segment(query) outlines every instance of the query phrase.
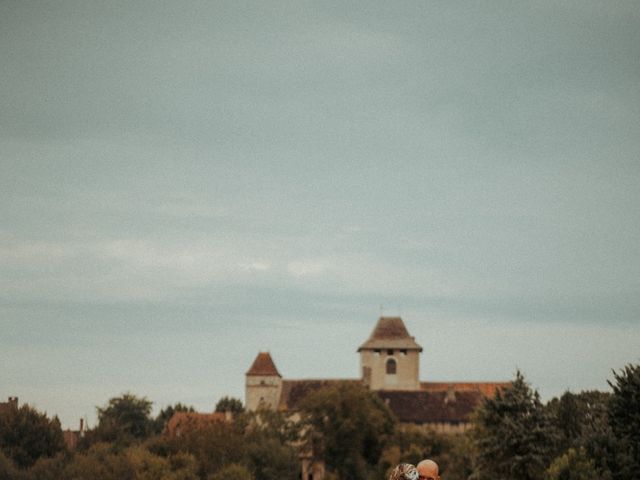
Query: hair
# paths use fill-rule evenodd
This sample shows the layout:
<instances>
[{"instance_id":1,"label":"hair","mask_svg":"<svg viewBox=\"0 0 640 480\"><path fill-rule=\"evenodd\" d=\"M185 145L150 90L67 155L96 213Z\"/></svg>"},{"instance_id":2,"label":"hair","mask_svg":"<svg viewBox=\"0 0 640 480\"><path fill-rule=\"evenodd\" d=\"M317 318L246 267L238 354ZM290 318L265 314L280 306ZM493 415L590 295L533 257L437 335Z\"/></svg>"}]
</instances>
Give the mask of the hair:
<instances>
[{"instance_id":1,"label":"hair","mask_svg":"<svg viewBox=\"0 0 640 480\"><path fill-rule=\"evenodd\" d=\"M419 476L416 468L414 465L406 463L401 463L393 469L389 477L389 480L418 480Z\"/></svg>"}]
</instances>

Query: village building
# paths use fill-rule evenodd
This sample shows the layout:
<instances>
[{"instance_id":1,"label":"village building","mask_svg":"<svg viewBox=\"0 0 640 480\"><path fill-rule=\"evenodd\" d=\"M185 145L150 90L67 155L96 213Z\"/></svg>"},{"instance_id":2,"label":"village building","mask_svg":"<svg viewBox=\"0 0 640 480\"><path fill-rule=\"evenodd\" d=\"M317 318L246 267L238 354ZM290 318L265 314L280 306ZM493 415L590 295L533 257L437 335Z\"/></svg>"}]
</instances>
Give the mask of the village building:
<instances>
[{"instance_id":1,"label":"village building","mask_svg":"<svg viewBox=\"0 0 640 480\"><path fill-rule=\"evenodd\" d=\"M72 451L76 449L80 440L84 437L85 424L84 419L81 418L79 424L79 430L73 430L69 429L63 430L63 437L68 450Z\"/></svg>"},{"instance_id":2,"label":"village building","mask_svg":"<svg viewBox=\"0 0 640 480\"><path fill-rule=\"evenodd\" d=\"M13 409L17 409L18 407L18 397L13 397L9 396L7 402L0 402L0 414L1 414L7 411L11 411Z\"/></svg>"},{"instance_id":3,"label":"village building","mask_svg":"<svg viewBox=\"0 0 640 480\"><path fill-rule=\"evenodd\" d=\"M175 438L192 431L204 429L212 425L231 422L234 418L229 410L225 412L202 413L196 412L177 412L173 414L167 423L164 431L164 435L171 438Z\"/></svg>"},{"instance_id":4,"label":"village building","mask_svg":"<svg viewBox=\"0 0 640 480\"><path fill-rule=\"evenodd\" d=\"M261 407L286 412L295 412L300 401L311 392L330 385L343 382L359 383L376 392L385 402L401 423L414 425L444 433L458 433L470 428L470 416L485 396L493 396L496 390L506 386L508 382L429 382L420 380L420 359L423 349L409 333L401 317L380 317L370 336L357 350L360 355L360 379L315 379L293 380L282 378L269 352L260 352L246 374L245 389L245 403L247 410L254 411Z\"/></svg>"}]
</instances>

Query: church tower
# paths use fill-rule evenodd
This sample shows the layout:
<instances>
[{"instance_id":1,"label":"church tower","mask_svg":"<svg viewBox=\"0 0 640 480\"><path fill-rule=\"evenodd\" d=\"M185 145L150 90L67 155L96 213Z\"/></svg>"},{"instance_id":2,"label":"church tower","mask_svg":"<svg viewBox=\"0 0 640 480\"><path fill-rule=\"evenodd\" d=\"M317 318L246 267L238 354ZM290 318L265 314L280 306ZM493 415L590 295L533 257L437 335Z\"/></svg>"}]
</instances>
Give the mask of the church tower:
<instances>
[{"instance_id":1,"label":"church tower","mask_svg":"<svg viewBox=\"0 0 640 480\"><path fill-rule=\"evenodd\" d=\"M373 390L420 390L419 369L420 355L422 348L408 332L401 317L380 317L368 340L359 347L363 383Z\"/></svg>"},{"instance_id":2,"label":"church tower","mask_svg":"<svg viewBox=\"0 0 640 480\"><path fill-rule=\"evenodd\" d=\"M282 378L277 369L269 352L260 352L257 356L249 370L246 372L245 389L245 406L248 411L254 411L261 407L273 410L277 410L282 389Z\"/></svg>"}]
</instances>

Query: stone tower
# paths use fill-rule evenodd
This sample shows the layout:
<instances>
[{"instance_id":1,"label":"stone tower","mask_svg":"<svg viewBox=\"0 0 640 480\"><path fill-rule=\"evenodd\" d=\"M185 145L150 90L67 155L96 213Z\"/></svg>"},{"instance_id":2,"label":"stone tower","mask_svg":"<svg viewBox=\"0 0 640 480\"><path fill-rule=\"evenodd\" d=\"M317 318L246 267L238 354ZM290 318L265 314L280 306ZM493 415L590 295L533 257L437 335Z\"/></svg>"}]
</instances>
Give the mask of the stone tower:
<instances>
[{"instance_id":1,"label":"stone tower","mask_svg":"<svg viewBox=\"0 0 640 480\"><path fill-rule=\"evenodd\" d=\"M408 332L401 317L380 317L368 340L359 347L363 383L373 390L420 390L419 370L420 356L422 348Z\"/></svg>"},{"instance_id":2,"label":"stone tower","mask_svg":"<svg viewBox=\"0 0 640 480\"><path fill-rule=\"evenodd\" d=\"M282 378L268 352L260 352L257 356L249 370L246 372L245 391L245 406L248 411L254 411L261 407L267 408L273 410L277 410L282 389Z\"/></svg>"}]
</instances>

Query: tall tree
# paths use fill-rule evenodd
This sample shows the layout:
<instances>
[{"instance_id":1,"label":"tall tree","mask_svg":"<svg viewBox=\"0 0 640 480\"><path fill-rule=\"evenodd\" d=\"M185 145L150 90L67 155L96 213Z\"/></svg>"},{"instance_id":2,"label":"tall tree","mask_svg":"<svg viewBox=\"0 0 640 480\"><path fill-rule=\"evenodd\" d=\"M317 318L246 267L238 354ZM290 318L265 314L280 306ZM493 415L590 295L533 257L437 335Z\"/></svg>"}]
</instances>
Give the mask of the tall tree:
<instances>
[{"instance_id":1,"label":"tall tree","mask_svg":"<svg viewBox=\"0 0 640 480\"><path fill-rule=\"evenodd\" d=\"M612 396L611 393L598 391L585 391L578 393L565 392L560 398L555 398L548 402L546 407L553 418L560 434L560 450L564 454L555 461L560 462L568 450L573 449L579 456L582 448L584 449L586 457L594 461L595 469L599 478L607 480L613 478L612 472L618 470L617 464L621 458L619 453L618 442L608 421L608 404Z\"/></svg>"},{"instance_id":2,"label":"tall tree","mask_svg":"<svg viewBox=\"0 0 640 480\"><path fill-rule=\"evenodd\" d=\"M303 416L303 424L306 431L305 439L314 456L324 459L328 470L334 471L340 480L362 480L376 467L385 441L393 432L395 421L391 411L377 395L359 384L341 383L315 392L301 402L300 409Z\"/></svg>"},{"instance_id":3,"label":"tall tree","mask_svg":"<svg viewBox=\"0 0 640 480\"><path fill-rule=\"evenodd\" d=\"M608 406L609 422L614 433L619 442L619 452L622 457L620 462L620 470L615 472L617 477L621 479L640 479L640 364L636 365L629 364L619 372L613 371L615 382L608 381L613 390L613 395Z\"/></svg>"},{"instance_id":4,"label":"tall tree","mask_svg":"<svg viewBox=\"0 0 640 480\"><path fill-rule=\"evenodd\" d=\"M215 412L223 412L230 411L234 415L238 415L244 412L244 408L242 403L239 399L227 396L225 396L218 401L215 407Z\"/></svg>"},{"instance_id":5,"label":"tall tree","mask_svg":"<svg viewBox=\"0 0 640 480\"><path fill-rule=\"evenodd\" d=\"M0 414L0 450L19 467L30 467L39 457L51 457L65 449L65 445L60 423L57 417L50 419L44 414L26 404L20 407L12 406L2 410Z\"/></svg>"},{"instance_id":6,"label":"tall tree","mask_svg":"<svg viewBox=\"0 0 640 480\"><path fill-rule=\"evenodd\" d=\"M150 415L152 404L146 397L138 397L130 393L126 393L119 397L111 398L106 406L97 408L99 422L94 434L97 439L102 441L113 442L120 445L127 445L137 439L144 439L153 432L154 423Z\"/></svg>"},{"instance_id":7,"label":"tall tree","mask_svg":"<svg viewBox=\"0 0 640 480\"><path fill-rule=\"evenodd\" d=\"M300 470L300 462L297 449L293 446L299 438L299 425L288 415L281 412L265 409L260 409L255 412L248 412L238 418L238 426L243 426L246 451L246 463L255 478L262 480L282 480L298 478Z\"/></svg>"},{"instance_id":8,"label":"tall tree","mask_svg":"<svg viewBox=\"0 0 640 480\"><path fill-rule=\"evenodd\" d=\"M171 439L169 443L169 451L176 452L184 452L192 454L199 464L199 473L202 478L208 478L223 467L233 463L239 464L245 459L246 442L242 432L233 424L220 422L211 424L195 429L186 431L179 437Z\"/></svg>"},{"instance_id":9,"label":"tall tree","mask_svg":"<svg viewBox=\"0 0 640 480\"><path fill-rule=\"evenodd\" d=\"M545 472L545 480L598 480L602 478L596 470L594 461L588 457L584 447L577 450L569 448L566 453L556 458Z\"/></svg>"},{"instance_id":10,"label":"tall tree","mask_svg":"<svg viewBox=\"0 0 640 480\"><path fill-rule=\"evenodd\" d=\"M18 478L18 473L17 469L11 459L4 454L2 450L0 450L0 478L4 480L13 480Z\"/></svg>"},{"instance_id":11,"label":"tall tree","mask_svg":"<svg viewBox=\"0 0 640 480\"><path fill-rule=\"evenodd\" d=\"M537 391L533 391L526 382L522 374L518 371L515 379L508 388L498 391L494 397L485 400L476 413L472 434L477 454L474 476L481 479L490 478L496 480L528 480L539 479L554 456L557 447L558 433L548 413L543 407Z\"/></svg>"}]
</instances>

